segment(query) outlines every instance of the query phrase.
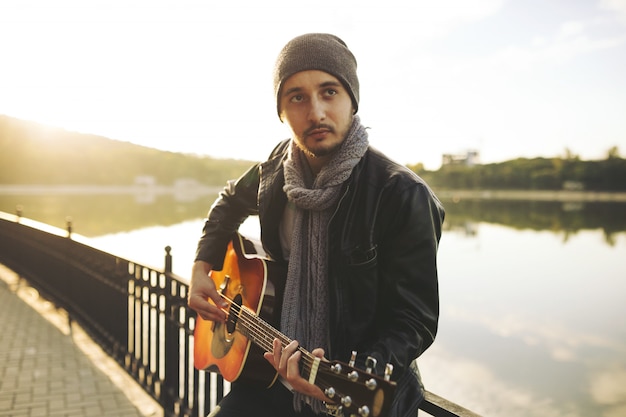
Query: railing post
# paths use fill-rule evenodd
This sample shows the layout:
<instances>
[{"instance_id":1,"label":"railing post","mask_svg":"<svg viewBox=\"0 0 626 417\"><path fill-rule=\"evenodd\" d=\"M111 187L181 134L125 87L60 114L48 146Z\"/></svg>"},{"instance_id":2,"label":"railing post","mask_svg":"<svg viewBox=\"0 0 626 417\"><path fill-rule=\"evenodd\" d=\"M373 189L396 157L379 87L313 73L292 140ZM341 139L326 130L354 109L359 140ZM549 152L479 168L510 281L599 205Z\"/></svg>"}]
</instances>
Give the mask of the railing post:
<instances>
[{"instance_id":1,"label":"railing post","mask_svg":"<svg viewBox=\"0 0 626 417\"><path fill-rule=\"evenodd\" d=\"M179 415L181 406L180 401L180 387L181 377L180 373L181 349L180 340L181 342L180 311L180 307L181 302L178 290L179 284L175 281L167 277L166 298L165 310L166 314L164 353L165 357L165 369L164 390L162 394L162 404L165 417Z\"/></svg>"},{"instance_id":2,"label":"railing post","mask_svg":"<svg viewBox=\"0 0 626 417\"><path fill-rule=\"evenodd\" d=\"M165 254L165 267L164 272L167 273L171 273L172 271L172 264L171 245L170 247L169 245L165 247L166 256Z\"/></svg>"},{"instance_id":3,"label":"railing post","mask_svg":"<svg viewBox=\"0 0 626 417\"><path fill-rule=\"evenodd\" d=\"M71 238L72 230L72 220L73 220L71 216L67 216L66 218L67 232L67 237L70 238Z\"/></svg>"},{"instance_id":4,"label":"railing post","mask_svg":"<svg viewBox=\"0 0 626 417\"><path fill-rule=\"evenodd\" d=\"M180 350L179 337L180 330L178 326L178 314L177 303L174 299L176 291L173 290L174 283L168 279L166 303L165 348L165 368L164 395L162 395L162 404L165 416L171 416L178 415L180 409L179 398L179 391L180 377L179 373L180 355ZM172 272L172 263L171 248L169 245L165 247L165 266L164 271L167 276Z\"/></svg>"},{"instance_id":5,"label":"railing post","mask_svg":"<svg viewBox=\"0 0 626 417\"><path fill-rule=\"evenodd\" d=\"M23 214L23 206L21 205L17 205L16 207L16 211L17 223L20 223L21 218Z\"/></svg>"}]
</instances>

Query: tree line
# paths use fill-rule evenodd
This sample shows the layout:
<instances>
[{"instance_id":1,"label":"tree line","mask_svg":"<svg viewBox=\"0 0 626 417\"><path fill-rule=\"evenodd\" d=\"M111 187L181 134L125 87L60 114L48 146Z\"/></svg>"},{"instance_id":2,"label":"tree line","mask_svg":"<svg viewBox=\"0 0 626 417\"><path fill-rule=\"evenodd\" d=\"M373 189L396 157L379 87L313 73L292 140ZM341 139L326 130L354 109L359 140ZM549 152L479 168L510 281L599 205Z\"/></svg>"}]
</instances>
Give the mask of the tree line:
<instances>
[{"instance_id":1,"label":"tree line","mask_svg":"<svg viewBox=\"0 0 626 417\"><path fill-rule=\"evenodd\" d=\"M98 136L67 131L0 115L0 184L75 185L133 185L138 177L152 177L158 184L173 185L179 179L192 179L203 185L220 186L230 179L239 177L253 162L247 161L215 158L204 156L168 152ZM607 153L606 159L589 161L567 152L566 157L544 158L520 158L503 162L468 166L461 164L447 164L434 171L425 170L422 164L409 165L410 169L422 177L435 189L471 189L542 190L581 189L593 191L626 191L626 160L619 156L617 148L612 148Z\"/></svg>"},{"instance_id":2,"label":"tree line","mask_svg":"<svg viewBox=\"0 0 626 417\"><path fill-rule=\"evenodd\" d=\"M251 165L251 161L218 159L205 156L168 152L94 135L71 132L0 115L0 184L36 185L133 185L138 177L153 177L156 183L163 185L171 185L181 179L192 179L203 185L222 185L229 179L238 177ZM200 151L203 144L199 144Z\"/></svg>"},{"instance_id":3,"label":"tree line","mask_svg":"<svg viewBox=\"0 0 626 417\"><path fill-rule=\"evenodd\" d=\"M626 159L620 157L617 148L613 147L608 152L605 160L582 160L577 156L568 152L564 158L555 157L551 158L538 157L534 158L519 158L503 162L468 166L461 164L454 164L444 165L436 171L425 170L422 164L411 165L408 167L426 180L433 188L444 189L479 189L502 190L578 190L620 192L626 191Z\"/></svg>"}]
</instances>

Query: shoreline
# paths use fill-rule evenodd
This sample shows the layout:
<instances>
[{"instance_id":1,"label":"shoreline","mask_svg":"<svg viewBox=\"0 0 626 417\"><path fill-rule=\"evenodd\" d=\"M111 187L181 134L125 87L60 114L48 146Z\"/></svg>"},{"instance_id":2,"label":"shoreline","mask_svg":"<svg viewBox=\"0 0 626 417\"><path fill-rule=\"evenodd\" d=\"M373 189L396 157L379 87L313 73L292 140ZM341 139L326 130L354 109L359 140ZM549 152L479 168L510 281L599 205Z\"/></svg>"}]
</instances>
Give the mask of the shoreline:
<instances>
[{"instance_id":1,"label":"shoreline","mask_svg":"<svg viewBox=\"0 0 626 417\"><path fill-rule=\"evenodd\" d=\"M48 194L65 195L88 194L174 194L185 193L201 195L219 192L224 187L216 186L206 186L202 185L188 186L164 185L80 185L76 184L48 185L35 184L31 185L12 184L8 185L0 185L0 195L37 195Z\"/></svg>"},{"instance_id":2,"label":"shoreline","mask_svg":"<svg viewBox=\"0 0 626 417\"><path fill-rule=\"evenodd\" d=\"M6 185L0 185L0 195L47 195L54 194L59 195L96 194L172 194L187 193L196 195L213 194L222 190L223 186L206 186L202 185L194 186L154 185L75 185L71 184L59 185ZM464 200L516 200L539 201L586 202L626 202L626 192L551 190L455 190L441 189L434 192L441 199L457 201Z\"/></svg>"},{"instance_id":3,"label":"shoreline","mask_svg":"<svg viewBox=\"0 0 626 417\"><path fill-rule=\"evenodd\" d=\"M626 192L585 191L553 190L439 190L434 193L441 199L446 199L455 201L466 200L515 200L538 201L582 202L617 202L622 203L626 202Z\"/></svg>"}]
</instances>

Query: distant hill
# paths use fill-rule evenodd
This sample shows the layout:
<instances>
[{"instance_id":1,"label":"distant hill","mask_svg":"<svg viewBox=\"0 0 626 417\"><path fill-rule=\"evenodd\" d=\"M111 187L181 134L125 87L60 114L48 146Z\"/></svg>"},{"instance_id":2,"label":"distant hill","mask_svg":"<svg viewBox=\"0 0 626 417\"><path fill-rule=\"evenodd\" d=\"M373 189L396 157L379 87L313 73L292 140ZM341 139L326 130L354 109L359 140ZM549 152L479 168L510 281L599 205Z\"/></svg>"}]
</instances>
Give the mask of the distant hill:
<instances>
[{"instance_id":1,"label":"distant hill","mask_svg":"<svg viewBox=\"0 0 626 417\"><path fill-rule=\"evenodd\" d=\"M94 135L77 133L0 115L0 185L106 185L123 186L137 184L175 185L180 183L189 184L196 182L206 186L223 186L227 180L239 177L254 162L230 159L222 159L163 151ZM444 165L436 171L426 171L421 164L408 167L421 176L435 189L498 190L572 190L626 192L626 160L620 157L617 147L608 150L606 160L584 161L572 154L562 158L519 158L497 163L471 165L459 164Z\"/></svg>"},{"instance_id":2,"label":"distant hill","mask_svg":"<svg viewBox=\"0 0 626 417\"><path fill-rule=\"evenodd\" d=\"M171 185L182 179L195 180L204 185L223 185L226 180L239 177L252 163L251 161L230 160L163 151L95 135L78 133L6 116L0 115L0 184L10 184L27 185L31 184L52 185L64 184L73 185L131 185L139 178L153 178L158 184Z\"/></svg>"}]
</instances>

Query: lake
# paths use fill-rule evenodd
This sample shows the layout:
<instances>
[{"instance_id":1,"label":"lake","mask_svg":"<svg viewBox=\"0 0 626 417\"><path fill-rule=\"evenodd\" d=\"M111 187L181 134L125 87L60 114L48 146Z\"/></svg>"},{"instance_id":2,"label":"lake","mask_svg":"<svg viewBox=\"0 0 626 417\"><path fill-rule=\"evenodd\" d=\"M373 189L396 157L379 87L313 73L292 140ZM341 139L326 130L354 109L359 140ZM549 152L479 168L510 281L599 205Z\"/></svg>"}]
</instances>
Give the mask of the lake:
<instances>
[{"instance_id":1,"label":"lake","mask_svg":"<svg viewBox=\"0 0 626 417\"><path fill-rule=\"evenodd\" d=\"M420 359L419 363L427 389L487 417L626 416L626 203L481 200L452 199L443 201L448 213L439 252L439 272L441 303L440 329L434 344ZM187 280L205 214L216 195L212 194L195 196L134 194L109 195L87 194L11 195L1 194L0 211L15 213L15 206L20 205L24 216L65 229L67 216L71 216L72 229L92 245L136 262L163 269L165 246L172 246L173 271ZM241 230L252 237L259 231L255 219L250 219Z\"/></svg>"}]
</instances>

